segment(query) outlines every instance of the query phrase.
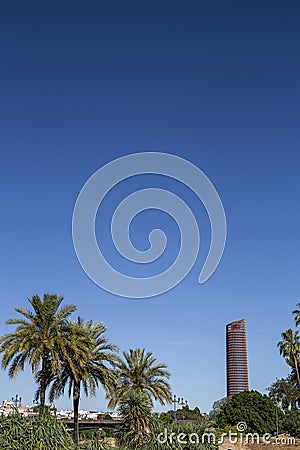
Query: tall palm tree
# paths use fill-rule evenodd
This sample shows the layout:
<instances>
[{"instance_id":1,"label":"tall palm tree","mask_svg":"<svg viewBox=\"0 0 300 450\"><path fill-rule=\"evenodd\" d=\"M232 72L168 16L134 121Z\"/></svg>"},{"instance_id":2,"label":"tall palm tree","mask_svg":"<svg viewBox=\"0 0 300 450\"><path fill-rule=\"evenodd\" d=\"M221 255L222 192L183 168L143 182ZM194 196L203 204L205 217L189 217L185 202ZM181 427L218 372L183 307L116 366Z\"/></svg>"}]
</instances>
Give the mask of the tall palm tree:
<instances>
[{"instance_id":1,"label":"tall palm tree","mask_svg":"<svg viewBox=\"0 0 300 450\"><path fill-rule=\"evenodd\" d=\"M69 321L70 340L75 344L75 348L81 348L80 352L73 352L72 359L74 364L70 366L69 359L63 361L62 373L57 375L54 379L50 391L50 400L60 397L68 386L68 395L73 398L74 422L74 441L78 445L79 437L79 433L78 414L81 391L82 389L85 395L95 396L96 390L100 384L105 388L108 398L116 382L116 377L113 368L119 358L116 354L119 348L115 345L108 343L108 339L104 335L106 328L103 322L95 322L88 320L85 325L83 320L80 316L76 322Z\"/></svg>"},{"instance_id":2,"label":"tall palm tree","mask_svg":"<svg viewBox=\"0 0 300 450\"><path fill-rule=\"evenodd\" d=\"M109 407L114 408L127 393L129 389L146 393L153 405L153 399L157 401L162 405L172 402L171 390L167 381L170 377L166 364L162 363L156 363L156 359L151 352L145 353L145 349L136 348L138 349L130 349L129 352L123 352L124 360L120 360L117 364L118 384L116 390L115 396L110 400Z\"/></svg>"},{"instance_id":3,"label":"tall palm tree","mask_svg":"<svg viewBox=\"0 0 300 450\"><path fill-rule=\"evenodd\" d=\"M285 359L288 364L295 369L298 385L300 388L299 366L298 368L299 361L300 343L298 331L293 332L293 329L288 329L281 334L282 340L278 342L277 346L279 347L280 353Z\"/></svg>"},{"instance_id":4,"label":"tall palm tree","mask_svg":"<svg viewBox=\"0 0 300 450\"><path fill-rule=\"evenodd\" d=\"M70 344L66 338L66 331L67 321L69 317L77 308L73 305L68 305L60 307L64 297L59 297L55 294L44 294L42 300L37 294L28 300L32 308L32 310L23 307L15 308L15 311L21 315L21 317L8 319L6 325L17 325L16 329L12 332L0 337L0 353L3 353L2 366L5 369L9 367L9 377L14 379L23 370L26 363L30 364L33 375L37 377L38 371L41 374L38 381L39 385L40 415L44 413L45 395L51 374L61 373L62 367L60 362L63 357L68 358L68 353L67 348Z\"/></svg>"},{"instance_id":5,"label":"tall palm tree","mask_svg":"<svg viewBox=\"0 0 300 450\"><path fill-rule=\"evenodd\" d=\"M297 309L293 310L293 312L292 312L294 315L295 324L297 327L300 323L300 303L296 303Z\"/></svg>"}]
</instances>

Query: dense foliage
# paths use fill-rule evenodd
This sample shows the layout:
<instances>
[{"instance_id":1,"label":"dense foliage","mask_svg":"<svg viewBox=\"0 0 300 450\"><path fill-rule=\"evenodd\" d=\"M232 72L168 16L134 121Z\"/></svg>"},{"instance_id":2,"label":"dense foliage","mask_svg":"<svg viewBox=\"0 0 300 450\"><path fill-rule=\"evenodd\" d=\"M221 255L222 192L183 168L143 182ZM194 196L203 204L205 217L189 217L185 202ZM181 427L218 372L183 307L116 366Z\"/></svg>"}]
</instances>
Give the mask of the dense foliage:
<instances>
[{"instance_id":1,"label":"dense foliage","mask_svg":"<svg viewBox=\"0 0 300 450\"><path fill-rule=\"evenodd\" d=\"M297 410L299 408L300 400L300 391L296 380L290 375L286 378L277 379L268 389L270 398L274 401L274 403L281 407L284 412L293 411Z\"/></svg>"},{"instance_id":2,"label":"dense foliage","mask_svg":"<svg viewBox=\"0 0 300 450\"><path fill-rule=\"evenodd\" d=\"M288 433L292 436L298 438L300 438L300 410L295 410L297 411L289 411L284 414L282 421L282 427L284 431Z\"/></svg>"},{"instance_id":3,"label":"dense foliage","mask_svg":"<svg viewBox=\"0 0 300 450\"><path fill-rule=\"evenodd\" d=\"M191 447L196 450L214 450L218 447L208 438L202 438L203 434L210 431L207 423L203 418L195 423L171 421L168 425L157 416L152 414L149 409L149 399L143 394L134 392L130 397L128 404L123 404L126 411L135 409L135 414L139 420L132 423L124 423L117 434L118 438L118 449L123 450L180 450ZM85 440L81 440L79 446L75 445L69 433L62 422L49 413L45 413L41 418L26 419L17 414L0 418L0 450L112 450L112 446L105 442L101 432L91 432ZM136 423L140 424L144 434L140 434L139 429L132 428L131 424L135 427ZM178 441L178 436L187 441L186 446ZM193 436L193 443L189 444L189 436ZM182 437L182 432L186 437ZM147 428L143 427L146 423Z\"/></svg>"},{"instance_id":4,"label":"dense foliage","mask_svg":"<svg viewBox=\"0 0 300 450\"><path fill-rule=\"evenodd\" d=\"M190 409L188 405L186 405L181 408L176 410L176 413L174 410L170 410L166 413L171 419L182 420L199 420L202 416L200 409L197 407L193 408L195 409Z\"/></svg>"},{"instance_id":5,"label":"dense foliage","mask_svg":"<svg viewBox=\"0 0 300 450\"><path fill-rule=\"evenodd\" d=\"M217 425L222 428L226 428L229 426L235 427L239 422L245 422L247 425L247 432L258 433L261 435L268 433L274 434L276 431L276 407L271 399L266 395L261 394L257 391L245 391L234 395L227 400L221 407L221 411L217 418ZM282 411L278 408L277 410L279 417L282 417Z\"/></svg>"},{"instance_id":6,"label":"dense foliage","mask_svg":"<svg viewBox=\"0 0 300 450\"><path fill-rule=\"evenodd\" d=\"M70 450L75 449L73 441L63 424L55 419L51 414L46 414L39 418L28 420L17 414L14 414L8 417L0 417L0 450Z\"/></svg>"}]
</instances>

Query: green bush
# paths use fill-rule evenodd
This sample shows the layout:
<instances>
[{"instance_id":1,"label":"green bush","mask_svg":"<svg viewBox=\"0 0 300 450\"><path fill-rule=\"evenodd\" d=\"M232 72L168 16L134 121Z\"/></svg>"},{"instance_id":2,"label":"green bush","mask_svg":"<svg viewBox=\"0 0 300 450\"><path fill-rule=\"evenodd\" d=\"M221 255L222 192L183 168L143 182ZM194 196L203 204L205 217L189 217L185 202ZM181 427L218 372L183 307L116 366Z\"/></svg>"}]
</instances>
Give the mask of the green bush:
<instances>
[{"instance_id":1,"label":"green bush","mask_svg":"<svg viewBox=\"0 0 300 450\"><path fill-rule=\"evenodd\" d=\"M63 423L47 412L40 418L26 419L16 413L7 417L0 417L0 450L90 450L111 450L111 446L103 442L103 437L101 433L93 431L87 438L85 443L81 444L80 447L76 447L70 434Z\"/></svg>"},{"instance_id":2,"label":"green bush","mask_svg":"<svg viewBox=\"0 0 300 450\"><path fill-rule=\"evenodd\" d=\"M40 418L28 419L24 418L17 414L14 414L8 417L0 417L0 450L73 450L75 447L72 439L62 422L57 421L51 414L47 414Z\"/></svg>"},{"instance_id":3,"label":"green bush","mask_svg":"<svg viewBox=\"0 0 300 450\"><path fill-rule=\"evenodd\" d=\"M262 394L257 391L252 390L238 393L227 399L227 401L221 406L221 410L216 420L217 426L222 429L235 428L239 422L244 422L247 426L247 432L253 433L257 433L260 435L267 433L273 434L276 430L276 408L272 400L267 396ZM277 410L279 421L282 416L282 411L278 408Z\"/></svg>"}]
</instances>

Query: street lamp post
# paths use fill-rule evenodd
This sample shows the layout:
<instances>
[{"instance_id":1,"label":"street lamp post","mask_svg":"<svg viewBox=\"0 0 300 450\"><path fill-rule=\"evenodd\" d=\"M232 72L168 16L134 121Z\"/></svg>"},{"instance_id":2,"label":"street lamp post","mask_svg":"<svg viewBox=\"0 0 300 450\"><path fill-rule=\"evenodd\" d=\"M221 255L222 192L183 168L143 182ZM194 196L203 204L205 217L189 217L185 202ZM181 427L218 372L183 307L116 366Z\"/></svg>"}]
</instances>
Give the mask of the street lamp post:
<instances>
[{"instance_id":1,"label":"street lamp post","mask_svg":"<svg viewBox=\"0 0 300 450\"><path fill-rule=\"evenodd\" d=\"M276 407L275 405L276 411L276 435L278 438L279 432L278 417L278 405L276 401Z\"/></svg>"},{"instance_id":2,"label":"street lamp post","mask_svg":"<svg viewBox=\"0 0 300 450\"><path fill-rule=\"evenodd\" d=\"M176 397L176 395L174 394L172 402L174 405L174 420L177 420L176 416L177 406L177 405L182 406L187 406L188 404L188 402L186 400L184 401L183 397Z\"/></svg>"},{"instance_id":3,"label":"street lamp post","mask_svg":"<svg viewBox=\"0 0 300 450\"><path fill-rule=\"evenodd\" d=\"M174 420L176 420L176 412L177 402L178 402L176 398L176 397L175 393L172 401L174 405Z\"/></svg>"}]
</instances>

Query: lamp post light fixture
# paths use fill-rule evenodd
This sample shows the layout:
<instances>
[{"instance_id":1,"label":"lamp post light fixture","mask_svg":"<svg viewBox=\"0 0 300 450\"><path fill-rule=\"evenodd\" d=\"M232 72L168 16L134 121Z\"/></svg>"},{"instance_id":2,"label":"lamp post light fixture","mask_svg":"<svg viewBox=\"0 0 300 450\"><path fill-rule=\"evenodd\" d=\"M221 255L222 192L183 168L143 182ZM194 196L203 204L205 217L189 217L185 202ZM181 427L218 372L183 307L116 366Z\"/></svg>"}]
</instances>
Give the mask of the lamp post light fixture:
<instances>
[{"instance_id":1,"label":"lamp post light fixture","mask_svg":"<svg viewBox=\"0 0 300 450\"><path fill-rule=\"evenodd\" d=\"M183 397L176 397L176 395L174 394L172 402L174 405L174 420L177 420L176 413L177 409L177 405L180 406L188 406L188 404L187 400L184 400Z\"/></svg>"},{"instance_id":2,"label":"lamp post light fixture","mask_svg":"<svg viewBox=\"0 0 300 450\"><path fill-rule=\"evenodd\" d=\"M278 406L278 401L277 399L275 408L276 410L276 437L280 436L279 435L279 425L278 414L278 410L279 404Z\"/></svg>"}]
</instances>

